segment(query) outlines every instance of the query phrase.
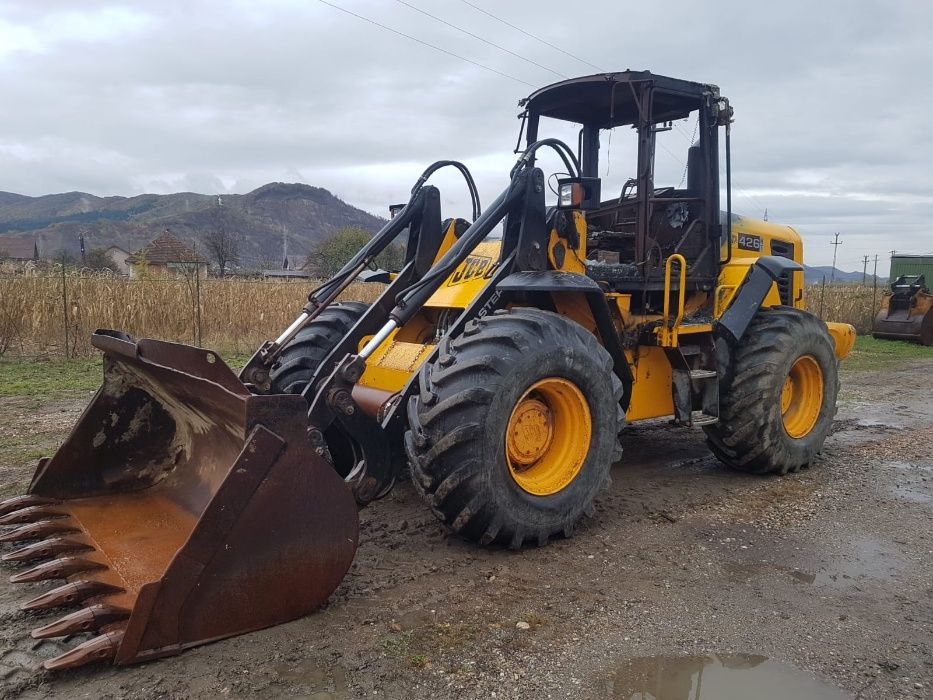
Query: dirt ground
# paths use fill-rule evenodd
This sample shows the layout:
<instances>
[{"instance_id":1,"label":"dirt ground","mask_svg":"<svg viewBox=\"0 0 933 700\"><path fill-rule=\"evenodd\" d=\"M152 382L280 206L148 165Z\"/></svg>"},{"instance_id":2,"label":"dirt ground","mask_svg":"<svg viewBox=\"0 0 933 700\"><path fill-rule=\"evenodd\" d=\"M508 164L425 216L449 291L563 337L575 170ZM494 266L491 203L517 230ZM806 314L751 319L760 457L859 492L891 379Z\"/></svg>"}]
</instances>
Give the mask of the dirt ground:
<instances>
[{"instance_id":1,"label":"dirt ground","mask_svg":"<svg viewBox=\"0 0 933 700\"><path fill-rule=\"evenodd\" d=\"M659 684L658 670L673 659L687 679L667 682L665 697L690 699L691 673L715 658L796 669L817 689L774 697L840 697L879 698L933 698L933 359L920 359L890 369L845 371L837 425L820 462L804 472L783 478L757 478L728 472L706 451L701 432L655 424L632 427L624 434L625 454L595 515L570 539L519 552L482 549L447 535L407 483L362 512L361 546L350 573L324 610L292 623L194 649L176 657L129 668L90 667L54 676L36 669L40 661L63 650L58 642L30 640L27 631L52 617L22 614L17 605L49 585L0 583L0 682L7 697L170 698L229 696L329 698L630 698ZM31 449L51 449L76 418L87 396L71 400L0 399L0 436L24 449L1 456L5 494L22 487L31 472ZM17 442L18 438L39 433L38 443Z\"/></svg>"}]
</instances>

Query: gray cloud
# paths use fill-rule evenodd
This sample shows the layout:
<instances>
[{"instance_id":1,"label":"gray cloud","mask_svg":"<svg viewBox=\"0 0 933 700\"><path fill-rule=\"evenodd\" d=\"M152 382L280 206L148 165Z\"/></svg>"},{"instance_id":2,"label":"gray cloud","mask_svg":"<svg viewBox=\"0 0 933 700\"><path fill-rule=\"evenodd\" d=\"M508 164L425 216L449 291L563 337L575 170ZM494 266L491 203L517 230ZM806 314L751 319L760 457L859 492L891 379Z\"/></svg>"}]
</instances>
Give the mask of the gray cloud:
<instances>
[{"instance_id":1,"label":"gray cloud","mask_svg":"<svg viewBox=\"0 0 933 700\"><path fill-rule=\"evenodd\" d=\"M31 194L80 189L102 195L185 190L243 192L271 180L303 181L329 188L344 199L378 213L403 196L423 166L438 158L460 158L473 167L486 201L503 187L517 133L516 101L532 88L417 44L310 0L132 3L60 0L0 2L0 189ZM810 262L823 265L832 259L831 233L843 233L839 257L852 270L863 256L893 249L931 252L933 200L926 181L933 150L928 122L933 96L927 87L933 56L929 33L933 7L911 0L756 3L740 2L642 4L475 0L480 5L605 69L641 68L720 85L736 109L733 145L736 210L796 225L805 237ZM389 0L333 0L337 4L539 87L555 77ZM566 75L587 74L592 69L479 13L458 0L410 0L413 4ZM678 180L692 124L687 123L671 135L674 157L659 154L659 170ZM607 188L618 186L633 170L623 133L615 135ZM448 211L468 211L463 184L446 174L439 179Z\"/></svg>"}]
</instances>

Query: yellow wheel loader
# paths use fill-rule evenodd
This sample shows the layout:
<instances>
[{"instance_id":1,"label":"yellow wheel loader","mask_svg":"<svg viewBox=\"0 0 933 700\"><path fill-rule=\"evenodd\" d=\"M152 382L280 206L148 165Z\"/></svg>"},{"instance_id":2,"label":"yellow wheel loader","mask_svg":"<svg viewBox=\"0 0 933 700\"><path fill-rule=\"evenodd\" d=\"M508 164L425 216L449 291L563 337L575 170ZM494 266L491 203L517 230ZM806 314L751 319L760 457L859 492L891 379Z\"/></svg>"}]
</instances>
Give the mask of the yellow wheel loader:
<instances>
[{"instance_id":1,"label":"yellow wheel loader","mask_svg":"<svg viewBox=\"0 0 933 700\"><path fill-rule=\"evenodd\" d=\"M569 536L610 480L610 466L622 458L618 435L626 422L669 417L674 425L703 427L712 452L731 468L760 474L793 472L813 462L832 426L838 388L838 363L855 340L851 326L824 323L803 309L801 237L791 228L732 215L729 137L733 111L715 86L629 70L568 80L538 90L521 102L524 141L505 190L483 211L469 171L458 162L440 161L428 168L390 221L336 276L312 292L300 316L279 338L263 345L237 376L210 350L97 331L92 341L104 354L104 384L54 457L41 462L26 494L0 504L1 540L23 544L4 559L41 562L12 576L14 581L66 580L23 605L28 610L75 606L77 611L33 631L34 637L93 635L44 665L54 670L102 660L122 664L173 654L183 648L291 620L323 604L350 566L358 543L357 508L388 493L407 463L419 493L451 531L481 544L514 547ZM697 119L697 142L689 148L684 187L654 186L656 136L691 114ZM617 127L631 127L638 138L633 176L619 192L603 198L599 166L600 134ZM390 242L407 235L406 262L371 305L334 300ZM441 218L439 191L426 182L437 169L450 166L464 173L473 201L473 221ZM548 207L545 174L535 159L547 149L562 161L554 205ZM538 132L556 119L580 130L575 148ZM720 132L724 131L726 206L720 204Z\"/></svg>"}]
</instances>

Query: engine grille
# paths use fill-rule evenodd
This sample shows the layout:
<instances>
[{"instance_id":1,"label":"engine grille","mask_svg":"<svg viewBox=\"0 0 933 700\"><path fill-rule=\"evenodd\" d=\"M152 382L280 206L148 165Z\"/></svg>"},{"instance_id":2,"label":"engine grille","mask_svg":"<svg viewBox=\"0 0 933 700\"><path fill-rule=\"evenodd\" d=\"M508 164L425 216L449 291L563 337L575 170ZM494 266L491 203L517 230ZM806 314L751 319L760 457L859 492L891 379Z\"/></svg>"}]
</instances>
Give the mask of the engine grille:
<instances>
[{"instance_id":1,"label":"engine grille","mask_svg":"<svg viewBox=\"0 0 933 700\"><path fill-rule=\"evenodd\" d=\"M793 301L792 296L791 273L784 273L777 282L781 303L790 306ZM776 240L770 240L770 251L772 255L793 259L795 252L795 247L793 243Z\"/></svg>"}]
</instances>

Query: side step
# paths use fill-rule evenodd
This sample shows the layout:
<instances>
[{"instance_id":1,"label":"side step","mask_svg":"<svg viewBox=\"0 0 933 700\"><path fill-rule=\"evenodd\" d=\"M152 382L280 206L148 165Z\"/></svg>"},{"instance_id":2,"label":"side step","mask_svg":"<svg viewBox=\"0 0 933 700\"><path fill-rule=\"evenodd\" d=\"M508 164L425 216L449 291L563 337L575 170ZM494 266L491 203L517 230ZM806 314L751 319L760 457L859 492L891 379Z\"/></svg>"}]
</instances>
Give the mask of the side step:
<instances>
[{"instance_id":1,"label":"side step","mask_svg":"<svg viewBox=\"0 0 933 700\"><path fill-rule=\"evenodd\" d=\"M719 417L705 413L704 411L693 411L691 415L691 427L701 427L706 425L710 425L718 423Z\"/></svg>"}]
</instances>

